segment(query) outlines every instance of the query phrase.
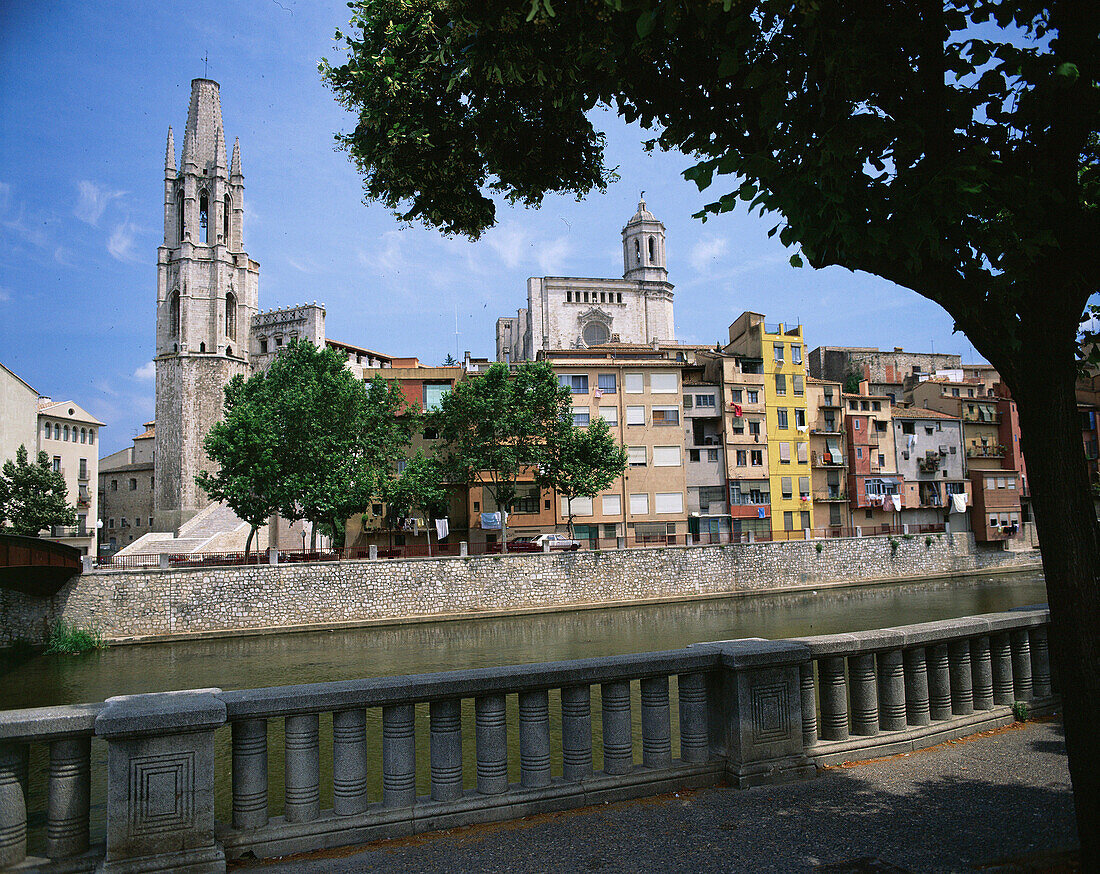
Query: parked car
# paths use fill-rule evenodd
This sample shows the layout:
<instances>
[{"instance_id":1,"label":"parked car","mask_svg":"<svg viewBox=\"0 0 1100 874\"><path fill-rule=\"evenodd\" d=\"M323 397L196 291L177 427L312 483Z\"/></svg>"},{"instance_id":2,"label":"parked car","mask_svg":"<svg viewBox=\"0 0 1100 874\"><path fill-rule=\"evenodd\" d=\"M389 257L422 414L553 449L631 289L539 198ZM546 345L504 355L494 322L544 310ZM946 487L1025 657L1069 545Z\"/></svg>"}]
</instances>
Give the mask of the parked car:
<instances>
[{"instance_id":1,"label":"parked car","mask_svg":"<svg viewBox=\"0 0 1100 874\"><path fill-rule=\"evenodd\" d=\"M508 541L508 551L517 553L524 552L542 552L544 543L548 542L551 551L575 551L580 548L581 542L562 534L543 534L534 536L521 536L513 538ZM487 545L487 553L502 553L501 543L492 543Z\"/></svg>"}]
</instances>

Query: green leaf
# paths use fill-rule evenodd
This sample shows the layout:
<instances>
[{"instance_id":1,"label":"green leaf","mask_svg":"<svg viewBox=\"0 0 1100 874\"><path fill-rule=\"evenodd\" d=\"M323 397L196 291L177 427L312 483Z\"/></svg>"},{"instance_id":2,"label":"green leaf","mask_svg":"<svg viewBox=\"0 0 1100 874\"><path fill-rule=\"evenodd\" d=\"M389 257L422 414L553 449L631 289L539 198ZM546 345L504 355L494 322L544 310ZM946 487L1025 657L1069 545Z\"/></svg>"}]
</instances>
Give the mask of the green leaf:
<instances>
[{"instance_id":1,"label":"green leaf","mask_svg":"<svg viewBox=\"0 0 1100 874\"><path fill-rule=\"evenodd\" d=\"M637 20L636 29L638 36L643 39L647 37L654 30L657 17L657 9L652 9L642 14Z\"/></svg>"},{"instance_id":2,"label":"green leaf","mask_svg":"<svg viewBox=\"0 0 1100 874\"><path fill-rule=\"evenodd\" d=\"M802 268L804 265L802 259L797 252L790 257L789 262L791 266L797 268Z\"/></svg>"}]
</instances>

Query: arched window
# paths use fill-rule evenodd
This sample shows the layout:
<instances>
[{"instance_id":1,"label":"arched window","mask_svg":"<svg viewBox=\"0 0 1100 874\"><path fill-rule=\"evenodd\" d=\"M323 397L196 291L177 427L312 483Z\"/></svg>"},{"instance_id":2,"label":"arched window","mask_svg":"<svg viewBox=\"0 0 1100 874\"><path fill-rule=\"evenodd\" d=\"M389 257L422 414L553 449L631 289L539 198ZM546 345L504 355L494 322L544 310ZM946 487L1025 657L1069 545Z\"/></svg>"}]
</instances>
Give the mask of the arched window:
<instances>
[{"instance_id":1,"label":"arched window","mask_svg":"<svg viewBox=\"0 0 1100 874\"><path fill-rule=\"evenodd\" d=\"M184 241L185 235L184 200L182 190L177 193L176 204L177 232L177 240L181 245Z\"/></svg>"},{"instance_id":2,"label":"arched window","mask_svg":"<svg viewBox=\"0 0 1100 874\"><path fill-rule=\"evenodd\" d=\"M230 225L231 203L230 197L227 193L224 198L223 209L223 219L222 223L223 231L223 241L227 248L230 244Z\"/></svg>"},{"instance_id":3,"label":"arched window","mask_svg":"<svg viewBox=\"0 0 1100 874\"><path fill-rule=\"evenodd\" d=\"M205 353L206 349L205 342L200 342L199 351L201 353Z\"/></svg>"},{"instance_id":4,"label":"arched window","mask_svg":"<svg viewBox=\"0 0 1100 874\"><path fill-rule=\"evenodd\" d=\"M49 422L46 422L44 429L44 439L51 439L51 426Z\"/></svg>"},{"instance_id":5,"label":"arched window","mask_svg":"<svg viewBox=\"0 0 1100 874\"><path fill-rule=\"evenodd\" d=\"M227 337L231 339L236 339L237 311L237 301L235 296L232 292L226 294L225 307L225 332Z\"/></svg>"},{"instance_id":6,"label":"arched window","mask_svg":"<svg viewBox=\"0 0 1100 874\"><path fill-rule=\"evenodd\" d=\"M89 429L88 434L88 444L95 444L95 433L94 429Z\"/></svg>"},{"instance_id":7,"label":"arched window","mask_svg":"<svg viewBox=\"0 0 1100 874\"><path fill-rule=\"evenodd\" d=\"M61 426L55 423L54 428L54 440L61 440Z\"/></svg>"},{"instance_id":8,"label":"arched window","mask_svg":"<svg viewBox=\"0 0 1100 874\"><path fill-rule=\"evenodd\" d=\"M655 238L651 236L648 240L649 263L653 264L656 262L655 249Z\"/></svg>"},{"instance_id":9,"label":"arched window","mask_svg":"<svg viewBox=\"0 0 1100 874\"><path fill-rule=\"evenodd\" d=\"M69 439L69 426L65 425L63 428L63 441L68 443Z\"/></svg>"},{"instance_id":10,"label":"arched window","mask_svg":"<svg viewBox=\"0 0 1100 874\"><path fill-rule=\"evenodd\" d=\"M638 239L634 239L635 258L636 264L641 264L641 254L640 243Z\"/></svg>"},{"instance_id":11,"label":"arched window","mask_svg":"<svg viewBox=\"0 0 1100 874\"><path fill-rule=\"evenodd\" d=\"M607 326L600 322L590 322L583 328L583 337L585 344L590 346L603 344L608 342L609 338L609 332Z\"/></svg>"},{"instance_id":12,"label":"arched window","mask_svg":"<svg viewBox=\"0 0 1100 874\"><path fill-rule=\"evenodd\" d=\"M227 346L226 351L227 356L228 356L232 357L233 353L232 347L231 346Z\"/></svg>"},{"instance_id":13,"label":"arched window","mask_svg":"<svg viewBox=\"0 0 1100 874\"><path fill-rule=\"evenodd\" d=\"M87 441L87 431L85 428L81 428L81 435L80 442L84 445Z\"/></svg>"},{"instance_id":14,"label":"arched window","mask_svg":"<svg viewBox=\"0 0 1100 874\"><path fill-rule=\"evenodd\" d=\"M179 291L173 291L171 300L168 304L168 333L174 336L179 336Z\"/></svg>"},{"instance_id":15,"label":"arched window","mask_svg":"<svg viewBox=\"0 0 1100 874\"><path fill-rule=\"evenodd\" d=\"M199 201L199 227L204 243L210 244L209 209L208 196L206 191L201 191Z\"/></svg>"}]
</instances>

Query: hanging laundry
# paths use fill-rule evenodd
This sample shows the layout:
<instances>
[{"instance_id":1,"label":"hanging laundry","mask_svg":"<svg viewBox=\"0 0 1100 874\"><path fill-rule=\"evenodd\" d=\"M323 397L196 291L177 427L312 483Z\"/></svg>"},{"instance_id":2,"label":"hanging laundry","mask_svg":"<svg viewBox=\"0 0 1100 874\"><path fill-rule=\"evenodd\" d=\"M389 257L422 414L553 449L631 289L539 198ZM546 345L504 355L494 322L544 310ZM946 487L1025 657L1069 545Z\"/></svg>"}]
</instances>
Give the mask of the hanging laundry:
<instances>
[{"instance_id":1,"label":"hanging laundry","mask_svg":"<svg viewBox=\"0 0 1100 874\"><path fill-rule=\"evenodd\" d=\"M951 495L952 511L956 513L965 513L967 508L967 497L965 493L957 493Z\"/></svg>"},{"instance_id":2,"label":"hanging laundry","mask_svg":"<svg viewBox=\"0 0 1100 874\"><path fill-rule=\"evenodd\" d=\"M900 494L895 494L890 496L893 507L895 512L900 512L902 508L902 503Z\"/></svg>"},{"instance_id":3,"label":"hanging laundry","mask_svg":"<svg viewBox=\"0 0 1100 874\"><path fill-rule=\"evenodd\" d=\"M442 540L448 537L449 533L449 520L447 516L439 519L434 520L434 522L438 540Z\"/></svg>"},{"instance_id":4,"label":"hanging laundry","mask_svg":"<svg viewBox=\"0 0 1100 874\"><path fill-rule=\"evenodd\" d=\"M733 404L733 412L735 417L740 418L742 417L742 408L740 404Z\"/></svg>"},{"instance_id":5,"label":"hanging laundry","mask_svg":"<svg viewBox=\"0 0 1100 874\"><path fill-rule=\"evenodd\" d=\"M481 513L481 525L482 529L491 530L501 530L501 512L495 512L493 513Z\"/></svg>"}]
</instances>

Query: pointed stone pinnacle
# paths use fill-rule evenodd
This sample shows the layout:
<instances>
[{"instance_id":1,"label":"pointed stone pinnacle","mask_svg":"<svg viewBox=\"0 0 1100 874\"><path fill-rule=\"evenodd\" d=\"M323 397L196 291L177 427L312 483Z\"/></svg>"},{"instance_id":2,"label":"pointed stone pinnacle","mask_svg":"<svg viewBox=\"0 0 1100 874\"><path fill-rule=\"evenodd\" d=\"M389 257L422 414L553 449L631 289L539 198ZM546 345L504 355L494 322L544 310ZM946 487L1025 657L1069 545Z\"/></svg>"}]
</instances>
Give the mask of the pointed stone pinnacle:
<instances>
[{"instance_id":1,"label":"pointed stone pinnacle","mask_svg":"<svg viewBox=\"0 0 1100 874\"><path fill-rule=\"evenodd\" d=\"M170 125L168 129L165 163L165 170L174 174L176 168L175 161L175 152L173 131Z\"/></svg>"},{"instance_id":2,"label":"pointed stone pinnacle","mask_svg":"<svg viewBox=\"0 0 1100 874\"><path fill-rule=\"evenodd\" d=\"M242 176L240 152L239 138L235 138L232 156L231 175L235 177L239 177Z\"/></svg>"}]
</instances>

